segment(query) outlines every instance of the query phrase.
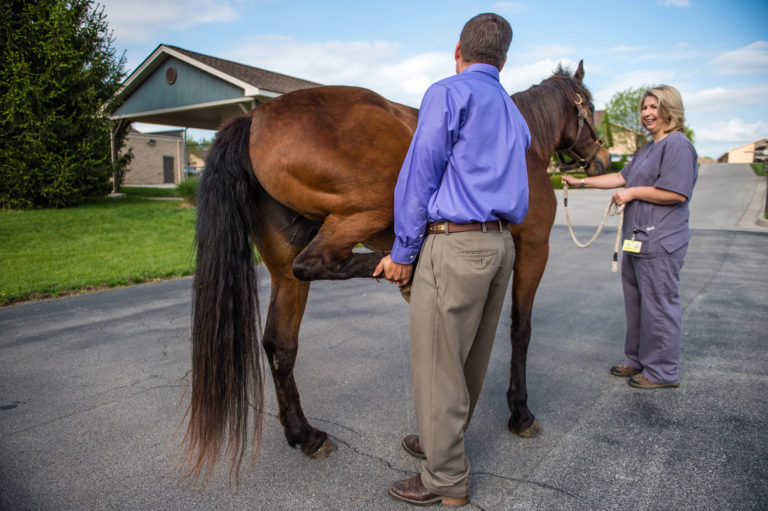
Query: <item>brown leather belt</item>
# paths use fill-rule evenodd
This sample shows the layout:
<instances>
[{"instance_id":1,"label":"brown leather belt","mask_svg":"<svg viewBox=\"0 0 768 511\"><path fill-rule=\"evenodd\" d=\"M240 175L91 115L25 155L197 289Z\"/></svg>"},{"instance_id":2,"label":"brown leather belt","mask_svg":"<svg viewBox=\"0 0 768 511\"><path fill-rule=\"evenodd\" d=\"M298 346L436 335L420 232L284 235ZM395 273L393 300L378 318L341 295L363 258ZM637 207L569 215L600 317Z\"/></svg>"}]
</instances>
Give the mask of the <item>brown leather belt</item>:
<instances>
[{"instance_id":1,"label":"brown leather belt","mask_svg":"<svg viewBox=\"0 0 768 511\"><path fill-rule=\"evenodd\" d=\"M449 222L435 222L428 225L427 234L433 234L451 233L462 232L476 231L489 232L502 232L509 229L509 223L505 220L495 220L484 222L476 222L460 224Z\"/></svg>"}]
</instances>

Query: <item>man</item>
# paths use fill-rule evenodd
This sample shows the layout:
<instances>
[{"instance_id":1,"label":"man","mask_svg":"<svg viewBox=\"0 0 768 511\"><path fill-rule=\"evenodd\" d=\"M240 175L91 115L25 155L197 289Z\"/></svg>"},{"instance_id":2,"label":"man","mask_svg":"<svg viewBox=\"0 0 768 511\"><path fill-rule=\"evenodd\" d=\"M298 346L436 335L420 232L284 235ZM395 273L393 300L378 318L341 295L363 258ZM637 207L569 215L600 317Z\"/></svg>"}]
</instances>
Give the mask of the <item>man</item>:
<instances>
[{"instance_id":1,"label":"man","mask_svg":"<svg viewBox=\"0 0 768 511\"><path fill-rule=\"evenodd\" d=\"M485 13L468 20L455 47L456 75L433 84L423 97L418 124L395 188L394 222L396 238L390 255L382 259L373 273L403 286L412 276L412 262L420 255L412 281L410 315L411 360L418 435L407 435L402 443L407 452L423 459L421 474L392 484L389 491L395 498L415 504L463 505L469 501L469 464L464 453L464 435L481 389L514 260L514 247L508 226L523 221L528 209L528 186L525 159L531 136L523 117L498 80L513 35L507 20L495 14Z\"/></svg>"}]
</instances>

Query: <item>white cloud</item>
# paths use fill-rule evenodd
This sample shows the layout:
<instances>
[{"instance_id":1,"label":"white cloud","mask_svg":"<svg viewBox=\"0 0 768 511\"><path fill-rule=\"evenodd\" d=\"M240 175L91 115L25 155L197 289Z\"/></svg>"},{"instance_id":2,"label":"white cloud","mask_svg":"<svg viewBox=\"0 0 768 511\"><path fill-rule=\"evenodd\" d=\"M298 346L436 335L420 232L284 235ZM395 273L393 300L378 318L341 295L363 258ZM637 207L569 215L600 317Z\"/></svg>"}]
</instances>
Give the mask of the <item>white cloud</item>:
<instances>
[{"instance_id":1,"label":"white cloud","mask_svg":"<svg viewBox=\"0 0 768 511\"><path fill-rule=\"evenodd\" d=\"M604 108L611 98L616 92L623 91L630 88L635 89L664 83L671 84L675 83L675 72L672 70L639 70L622 74L611 78L610 83L610 87L594 91L593 90L594 102L598 109Z\"/></svg>"},{"instance_id":2,"label":"white cloud","mask_svg":"<svg viewBox=\"0 0 768 511\"><path fill-rule=\"evenodd\" d=\"M531 86L539 83L543 80L551 76L558 66L560 64L574 72L579 63L565 58L563 59L545 59L529 64L517 67L513 67L509 61L500 74L500 80L504 87L511 94L528 89Z\"/></svg>"},{"instance_id":3,"label":"white cloud","mask_svg":"<svg viewBox=\"0 0 768 511\"><path fill-rule=\"evenodd\" d=\"M664 0L661 2L663 6L668 7L690 7L691 5L690 0Z\"/></svg>"},{"instance_id":4,"label":"white cloud","mask_svg":"<svg viewBox=\"0 0 768 511\"><path fill-rule=\"evenodd\" d=\"M744 74L763 73L768 72L768 41L756 41L747 46L731 51L726 52L719 55L709 62L714 68L715 73L723 75L736 74Z\"/></svg>"},{"instance_id":5,"label":"white cloud","mask_svg":"<svg viewBox=\"0 0 768 511\"><path fill-rule=\"evenodd\" d=\"M369 88L392 100L418 107L424 92L430 84L455 72L453 56L450 52L435 52L406 56L400 44L383 41L372 42L348 41L302 42L292 38L283 36L268 35L249 38L231 50L223 52L221 57L257 67L329 85L349 85Z\"/></svg>"},{"instance_id":6,"label":"white cloud","mask_svg":"<svg viewBox=\"0 0 768 511\"><path fill-rule=\"evenodd\" d=\"M692 93L681 92L687 111L695 110L703 112L716 111L728 111L732 112L737 109L746 108L764 107L768 96L768 82L756 85L734 88L729 88L720 86Z\"/></svg>"},{"instance_id":7,"label":"white cloud","mask_svg":"<svg viewBox=\"0 0 768 511\"><path fill-rule=\"evenodd\" d=\"M130 0L101 0L100 2L105 8L109 24L122 45L141 44L156 38L157 34L175 30L182 31L194 26L209 23L231 21L238 18L238 12L229 0Z\"/></svg>"},{"instance_id":8,"label":"white cloud","mask_svg":"<svg viewBox=\"0 0 768 511\"><path fill-rule=\"evenodd\" d=\"M768 134L768 122L763 121L747 122L738 117L727 121L717 121L710 124L706 127L697 129L695 133L697 142L727 142L731 143L733 147L751 142L757 139L764 137Z\"/></svg>"},{"instance_id":9,"label":"white cloud","mask_svg":"<svg viewBox=\"0 0 768 511\"><path fill-rule=\"evenodd\" d=\"M249 38L228 51L219 52L218 56L257 67L329 85L349 85L369 88L391 100L418 107L424 93L431 83L455 73L455 65L452 52L431 52L409 55L400 44L386 41L369 42L349 41L302 42L290 37L273 35L263 35ZM515 67L513 55L501 72L500 81L510 93L521 91L551 76L560 63L574 71L579 63L567 58L557 59L543 59L536 62ZM559 51L566 51L571 47L561 46Z\"/></svg>"},{"instance_id":10,"label":"white cloud","mask_svg":"<svg viewBox=\"0 0 768 511\"><path fill-rule=\"evenodd\" d=\"M551 58L555 56L573 55L577 50L574 46L565 44L549 44L535 47L531 50L525 52L525 58L532 60L539 58Z\"/></svg>"}]
</instances>

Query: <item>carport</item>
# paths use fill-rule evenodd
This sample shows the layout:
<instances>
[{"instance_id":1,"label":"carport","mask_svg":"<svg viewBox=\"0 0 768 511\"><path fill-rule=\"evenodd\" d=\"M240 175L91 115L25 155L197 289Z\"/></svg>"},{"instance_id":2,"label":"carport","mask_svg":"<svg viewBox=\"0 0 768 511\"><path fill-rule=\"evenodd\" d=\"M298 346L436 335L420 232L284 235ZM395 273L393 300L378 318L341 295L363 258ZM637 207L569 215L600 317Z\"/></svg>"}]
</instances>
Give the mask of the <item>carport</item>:
<instances>
[{"instance_id":1,"label":"carport","mask_svg":"<svg viewBox=\"0 0 768 511\"><path fill-rule=\"evenodd\" d=\"M216 130L226 120L246 112L277 96L300 89L319 86L320 84L167 45L161 43L125 81L116 94L120 106L109 116L115 123L111 132L113 165L117 160L119 148L115 142L132 121L201 129ZM115 179L114 192L119 191L119 180Z\"/></svg>"}]
</instances>

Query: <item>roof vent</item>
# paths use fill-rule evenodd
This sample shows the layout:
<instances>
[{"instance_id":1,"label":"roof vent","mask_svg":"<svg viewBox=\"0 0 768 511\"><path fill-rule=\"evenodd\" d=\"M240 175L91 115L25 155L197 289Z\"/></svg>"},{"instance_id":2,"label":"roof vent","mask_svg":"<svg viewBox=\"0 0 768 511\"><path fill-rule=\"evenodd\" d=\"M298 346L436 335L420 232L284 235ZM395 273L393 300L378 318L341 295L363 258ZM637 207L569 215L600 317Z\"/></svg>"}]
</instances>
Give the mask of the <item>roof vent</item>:
<instances>
[{"instance_id":1,"label":"roof vent","mask_svg":"<svg viewBox=\"0 0 768 511\"><path fill-rule=\"evenodd\" d=\"M166 80L169 85L173 85L175 82L177 78L177 72L175 68L171 66L167 68L165 76L166 76Z\"/></svg>"}]
</instances>

